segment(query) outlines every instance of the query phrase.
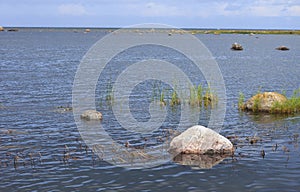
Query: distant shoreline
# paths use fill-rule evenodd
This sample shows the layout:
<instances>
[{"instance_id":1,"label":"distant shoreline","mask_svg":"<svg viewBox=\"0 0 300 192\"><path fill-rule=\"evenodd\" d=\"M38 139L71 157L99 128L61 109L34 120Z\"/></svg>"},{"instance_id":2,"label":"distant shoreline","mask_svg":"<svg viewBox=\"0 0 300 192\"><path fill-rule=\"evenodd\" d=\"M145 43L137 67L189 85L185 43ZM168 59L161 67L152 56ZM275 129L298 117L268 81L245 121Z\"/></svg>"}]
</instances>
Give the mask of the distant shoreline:
<instances>
[{"instance_id":1,"label":"distant shoreline","mask_svg":"<svg viewBox=\"0 0 300 192\"><path fill-rule=\"evenodd\" d=\"M281 34L300 35L300 31L299 29L295 30L288 29L204 29L190 28L174 29L160 28L158 29L153 29L156 31L163 31L173 33L181 33L184 31L194 34L213 34L217 35L222 34L247 34L251 35L258 34ZM96 31L106 31L111 32L120 29L127 29L125 28L120 28L114 27L110 28L100 27L102 28L92 27L4 27L4 31L14 30L19 31L64 31L79 32L83 32L87 29L90 29L91 32ZM129 28L136 32L137 31L142 32L146 30L152 30L148 28L147 29Z\"/></svg>"}]
</instances>

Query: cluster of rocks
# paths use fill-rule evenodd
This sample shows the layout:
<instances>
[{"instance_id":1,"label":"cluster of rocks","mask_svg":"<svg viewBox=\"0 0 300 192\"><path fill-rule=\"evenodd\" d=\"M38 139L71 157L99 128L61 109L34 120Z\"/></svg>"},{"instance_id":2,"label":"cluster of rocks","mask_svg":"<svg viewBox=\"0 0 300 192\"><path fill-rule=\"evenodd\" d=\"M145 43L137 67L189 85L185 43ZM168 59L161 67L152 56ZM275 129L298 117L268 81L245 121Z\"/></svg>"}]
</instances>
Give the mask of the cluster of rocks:
<instances>
[{"instance_id":1,"label":"cluster of rocks","mask_svg":"<svg viewBox=\"0 0 300 192\"><path fill-rule=\"evenodd\" d=\"M20 31L16 28L10 28L12 29L7 29L8 32L15 32ZM3 31L5 31L4 27L0 26L0 32Z\"/></svg>"},{"instance_id":2,"label":"cluster of rocks","mask_svg":"<svg viewBox=\"0 0 300 192\"><path fill-rule=\"evenodd\" d=\"M240 51L244 49L243 48L242 45L237 43L233 43L231 49L236 51ZM285 51L289 50L289 48L285 46L280 46L275 49L277 50Z\"/></svg>"},{"instance_id":3,"label":"cluster of rocks","mask_svg":"<svg viewBox=\"0 0 300 192\"><path fill-rule=\"evenodd\" d=\"M210 168L215 165L219 163L228 156L232 156L234 152L234 148L232 143L226 138L214 131L210 129L200 125L196 125L188 129L172 139L168 151L172 156L174 162L179 163L183 165L195 166L199 168ZM102 114L95 110L86 110L80 115L81 119L89 121L94 120L102 120Z\"/></svg>"}]
</instances>

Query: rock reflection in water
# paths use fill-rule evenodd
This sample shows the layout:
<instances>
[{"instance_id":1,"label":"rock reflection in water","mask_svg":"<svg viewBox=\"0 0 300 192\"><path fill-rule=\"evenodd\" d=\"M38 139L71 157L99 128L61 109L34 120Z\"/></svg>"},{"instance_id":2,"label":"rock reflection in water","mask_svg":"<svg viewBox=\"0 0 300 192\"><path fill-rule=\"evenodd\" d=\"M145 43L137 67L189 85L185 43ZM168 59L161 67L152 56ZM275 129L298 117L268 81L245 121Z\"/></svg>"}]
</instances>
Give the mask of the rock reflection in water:
<instances>
[{"instance_id":1,"label":"rock reflection in water","mask_svg":"<svg viewBox=\"0 0 300 192\"><path fill-rule=\"evenodd\" d=\"M229 154L217 154L211 155L189 154L179 154L173 158L173 161L182 165L187 165L195 168L208 169L209 169L216 165L220 163L226 158L232 156Z\"/></svg>"}]
</instances>

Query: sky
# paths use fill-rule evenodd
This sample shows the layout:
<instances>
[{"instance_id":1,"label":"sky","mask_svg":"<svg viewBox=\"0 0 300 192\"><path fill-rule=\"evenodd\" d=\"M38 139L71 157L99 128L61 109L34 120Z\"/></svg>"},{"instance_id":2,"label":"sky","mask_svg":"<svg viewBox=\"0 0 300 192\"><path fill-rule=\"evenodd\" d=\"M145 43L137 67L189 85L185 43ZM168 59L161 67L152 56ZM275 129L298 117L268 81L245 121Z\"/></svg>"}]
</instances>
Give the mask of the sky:
<instances>
[{"instance_id":1,"label":"sky","mask_svg":"<svg viewBox=\"0 0 300 192\"><path fill-rule=\"evenodd\" d=\"M180 28L217 28L240 29L300 29L300 0L0 0L0 26L17 27L124 27L137 24L150 23L159 23L169 25Z\"/></svg>"}]
</instances>

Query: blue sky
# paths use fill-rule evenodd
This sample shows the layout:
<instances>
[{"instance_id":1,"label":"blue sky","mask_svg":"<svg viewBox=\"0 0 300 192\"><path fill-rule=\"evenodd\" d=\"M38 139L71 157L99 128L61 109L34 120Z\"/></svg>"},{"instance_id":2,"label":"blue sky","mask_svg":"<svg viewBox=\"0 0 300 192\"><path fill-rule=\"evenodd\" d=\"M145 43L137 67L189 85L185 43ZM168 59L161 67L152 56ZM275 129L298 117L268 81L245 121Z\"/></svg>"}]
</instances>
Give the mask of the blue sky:
<instances>
[{"instance_id":1,"label":"blue sky","mask_svg":"<svg viewBox=\"0 0 300 192\"><path fill-rule=\"evenodd\" d=\"M0 0L0 26L43 27L122 27L136 24L147 23L160 23L170 25L181 28L240 28L253 29L257 28L262 29L300 29L300 0L202 0L129 0Z\"/></svg>"}]
</instances>

